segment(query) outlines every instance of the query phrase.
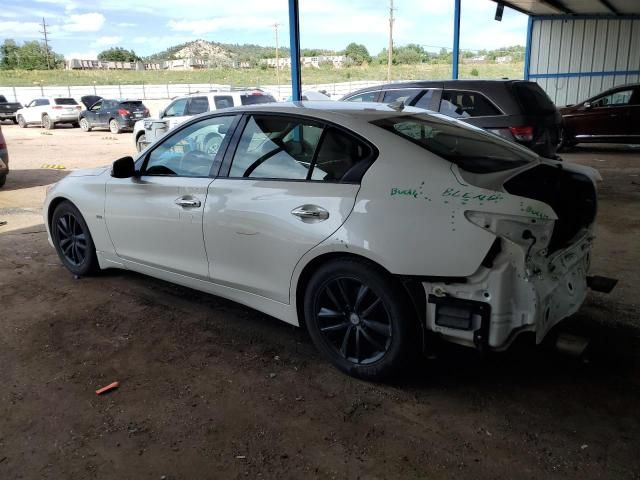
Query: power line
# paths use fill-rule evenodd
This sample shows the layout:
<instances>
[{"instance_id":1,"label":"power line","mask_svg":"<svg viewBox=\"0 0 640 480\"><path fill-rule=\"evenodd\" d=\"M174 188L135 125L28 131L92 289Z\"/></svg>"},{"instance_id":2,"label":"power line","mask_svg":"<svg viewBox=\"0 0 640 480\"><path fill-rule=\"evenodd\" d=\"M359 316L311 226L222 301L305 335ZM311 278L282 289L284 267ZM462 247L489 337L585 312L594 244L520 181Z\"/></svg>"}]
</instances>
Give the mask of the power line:
<instances>
[{"instance_id":1,"label":"power line","mask_svg":"<svg viewBox=\"0 0 640 480\"><path fill-rule=\"evenodd\" d=\"M391 81L391 69L392 61L393 39L393 27L394 19L393 15L394 9L394 1L390 0L389 17L389 40L388 49L387 82Z\"/></svg>"},{"instance_id":2,"label":"power line","mask_svg":"<svg viewBox=\"0 0 640 480\"><path fill-rule=\"evenodd\" d=\"M50 57L49 52L50 52L48 39L47 28L49 25L46 24L45 19L43 16L42 21L42 29L44 29L38 33L44 34L45 52L47 64L47 69L49 70L51 68L50 63Z\"/></svg>"}]
</instances>

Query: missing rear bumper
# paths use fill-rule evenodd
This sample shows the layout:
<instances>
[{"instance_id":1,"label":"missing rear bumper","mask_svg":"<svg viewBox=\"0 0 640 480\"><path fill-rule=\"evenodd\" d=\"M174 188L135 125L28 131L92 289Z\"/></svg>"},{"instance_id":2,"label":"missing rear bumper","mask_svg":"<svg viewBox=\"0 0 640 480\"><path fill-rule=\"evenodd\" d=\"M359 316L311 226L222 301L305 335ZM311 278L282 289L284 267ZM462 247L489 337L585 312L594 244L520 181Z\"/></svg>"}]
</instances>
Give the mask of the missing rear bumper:
<instances>
[{"instance_id":1,"label":"missing rear bumper","mask_svg":"<svg viewBox=\"0 0 640 480\"><path fill-rule=\"evenodd\" d=\"M473 340L476 347L483 350L487 345L488 339L489 324L491 316L491 305L485 302L444 296L429 295L428 299L428 303L435 305L435 324L438 326L452 329L468 331L473 330Z\"/></svg>"}]
</instances>

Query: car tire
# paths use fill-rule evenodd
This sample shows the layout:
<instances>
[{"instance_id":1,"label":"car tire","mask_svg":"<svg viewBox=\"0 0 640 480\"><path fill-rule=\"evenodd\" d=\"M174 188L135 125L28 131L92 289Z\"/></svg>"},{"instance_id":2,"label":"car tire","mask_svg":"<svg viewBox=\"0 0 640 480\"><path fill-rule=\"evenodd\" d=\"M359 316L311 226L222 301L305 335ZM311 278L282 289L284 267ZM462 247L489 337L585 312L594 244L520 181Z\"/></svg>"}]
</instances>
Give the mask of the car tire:
<instances>
[{"instance_id":1,"label":"car tire","mask_svg":"<svg viewBox=\"0 0 640 480\"><path fill-rule=\"evenodd\" d=\"M142 135L139 135L136 141L136 148L138 152L140 152L145 148L146 138L145 134L140 134Z\"/></svg>"},{"instance_id":2,"label":"car tire","mask_svg":"<svg viewBox=\"0 0 640 480\"><path fill-rule=\"evenodd\" d=\"M28 125L22 116L23 115L19 115L17 118L17 122L20 128L27 128Z\"/></svg>"},{"instance_id":3,"label":"car tire","mask_svg":"<svg viewBox=\"0 0 640 480\"><path fill-rule=\"evenodd\" d=\"M5 185L7 177L6 173L5 175L0 176L0 188L1 188Z\"/></svg>"},{"instance_id":4,"label":"car tire","mask_svg":"<svg viewBox=\"0 0 640 480\"><path fill-rule=\"evenodd\" d=\"M51 130L55 128L55 124L51 120L49 116L45 114L45 115L42 116L42 126L44 129Z\"/></svg>"},{"instance_id":5,"label":"car tire","mask_svg":"<svg viewBox=\"0 0 640 480\"><path fill-rule=\"evenodd\" d=\"M114 134L118 134L121 133L121 129L115 119L111 119L109 122L109 126L110 132Z\"/></svg>"},{"instance_id":6,"label":"car tire","mask_svg":"<svg viewBox=\"0 0 640 480\"><path fill-rule=\"evenodd\" d=\"M362 379L375 381L387 379L402 369L418 350L416 330L417 326L415 315L407 306L410 302L406 295L390 275L365 262L351 259L338 259L325 264L314 273L306 288L304 298L304 319L311 338L321 354L340 370L348 374Z\"/></svg>"},{"instance_id":7,"label":"car tire","mask_svg":"<svg viewBox=\"0 0 640 480\"><path fill-rule=\"evenodd\" d=\"M91 130L91 128L87 119L86 118L82 118L79 122L79 125L82 131L85 132L90 132Z\"/></svg>"},{"instance_id":8,"label":"car tire","mask_svg":"<svg viewBox=\"0 0 640 480\"><path fill-rule=\"evenodd\" d=\"M96 273L99 269L95 247L88 227L79 210L70 201L63 201L54 209L50 225L51 237L59 257L65 267L74 275L84 276Z\"/></svg>"},{"instance_id":9,"label":"car tire","mask_svg":"<svg viewBox=\"0 0 640 480\"><path fill-rule=\"evenodd\" d=\"M559 143L556 151L566 151L570 149L576 145L575 141L570 135L568 136L567 132L561 128L559 136Z\"/></svg>"}]
</instances>

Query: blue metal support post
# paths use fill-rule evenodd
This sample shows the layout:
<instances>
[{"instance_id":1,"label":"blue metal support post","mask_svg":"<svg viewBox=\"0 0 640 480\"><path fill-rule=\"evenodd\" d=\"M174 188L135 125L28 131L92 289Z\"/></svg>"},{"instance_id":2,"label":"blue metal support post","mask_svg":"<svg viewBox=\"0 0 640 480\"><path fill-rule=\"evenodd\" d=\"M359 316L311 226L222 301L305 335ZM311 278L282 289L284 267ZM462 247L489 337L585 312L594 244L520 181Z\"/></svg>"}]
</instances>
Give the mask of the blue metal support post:
<instances>
[{"instance_id":1,"label":"blue metal support post","mask_svg":"<svg viewBox=\"0 0 640 480\"><path fill-rule=\"evenodd\" d=\"M524 80L529 80L530 70L529 72L530 66L531 45L532 39L533 21L533 17L529 15L528 20L527 33L526 42L524 64Z\"/></svg>"},{"instance_id":2,"label":"blue metal support post","mask_svg":"<svg viewBox=\"0 0 640 480\"><path fill-rule=\"evenodd\" d=\"M290 44L291 66L292 96L292 101L301 101L301 81L300 58L299 7L298 0L289 0L289 22Z\"/></svg>"},{"instance_id":3,"label":"blue metal support post","mask_svg":"<svg viewBox=\"0 0 640 480\"><path fill-rule=\"evenodd\" d=\"M453 41L452 64L452 79L458 79L459 51L460 23L461 0L455 0L454 9L454 36Z\"/></svg>"}]
</instances>

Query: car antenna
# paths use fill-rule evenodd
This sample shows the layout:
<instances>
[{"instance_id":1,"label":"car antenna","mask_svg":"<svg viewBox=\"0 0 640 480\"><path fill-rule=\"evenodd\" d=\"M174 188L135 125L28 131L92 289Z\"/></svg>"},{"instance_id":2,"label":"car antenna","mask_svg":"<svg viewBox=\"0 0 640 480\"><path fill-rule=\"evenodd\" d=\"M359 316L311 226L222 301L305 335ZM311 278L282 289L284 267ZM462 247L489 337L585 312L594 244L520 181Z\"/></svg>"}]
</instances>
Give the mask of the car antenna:
<instances>
[{"instance_id":1,"label":"car antenna","mask_svg":"<svg viewBox=\"0 0 640 480\"><path fill-rule=\"evenodd\" d=\"M387 105L392 109L400 112L404 110L405 106L404 100L399 99L397 100L392 102Z\"/></svg>"}]
</instances>

